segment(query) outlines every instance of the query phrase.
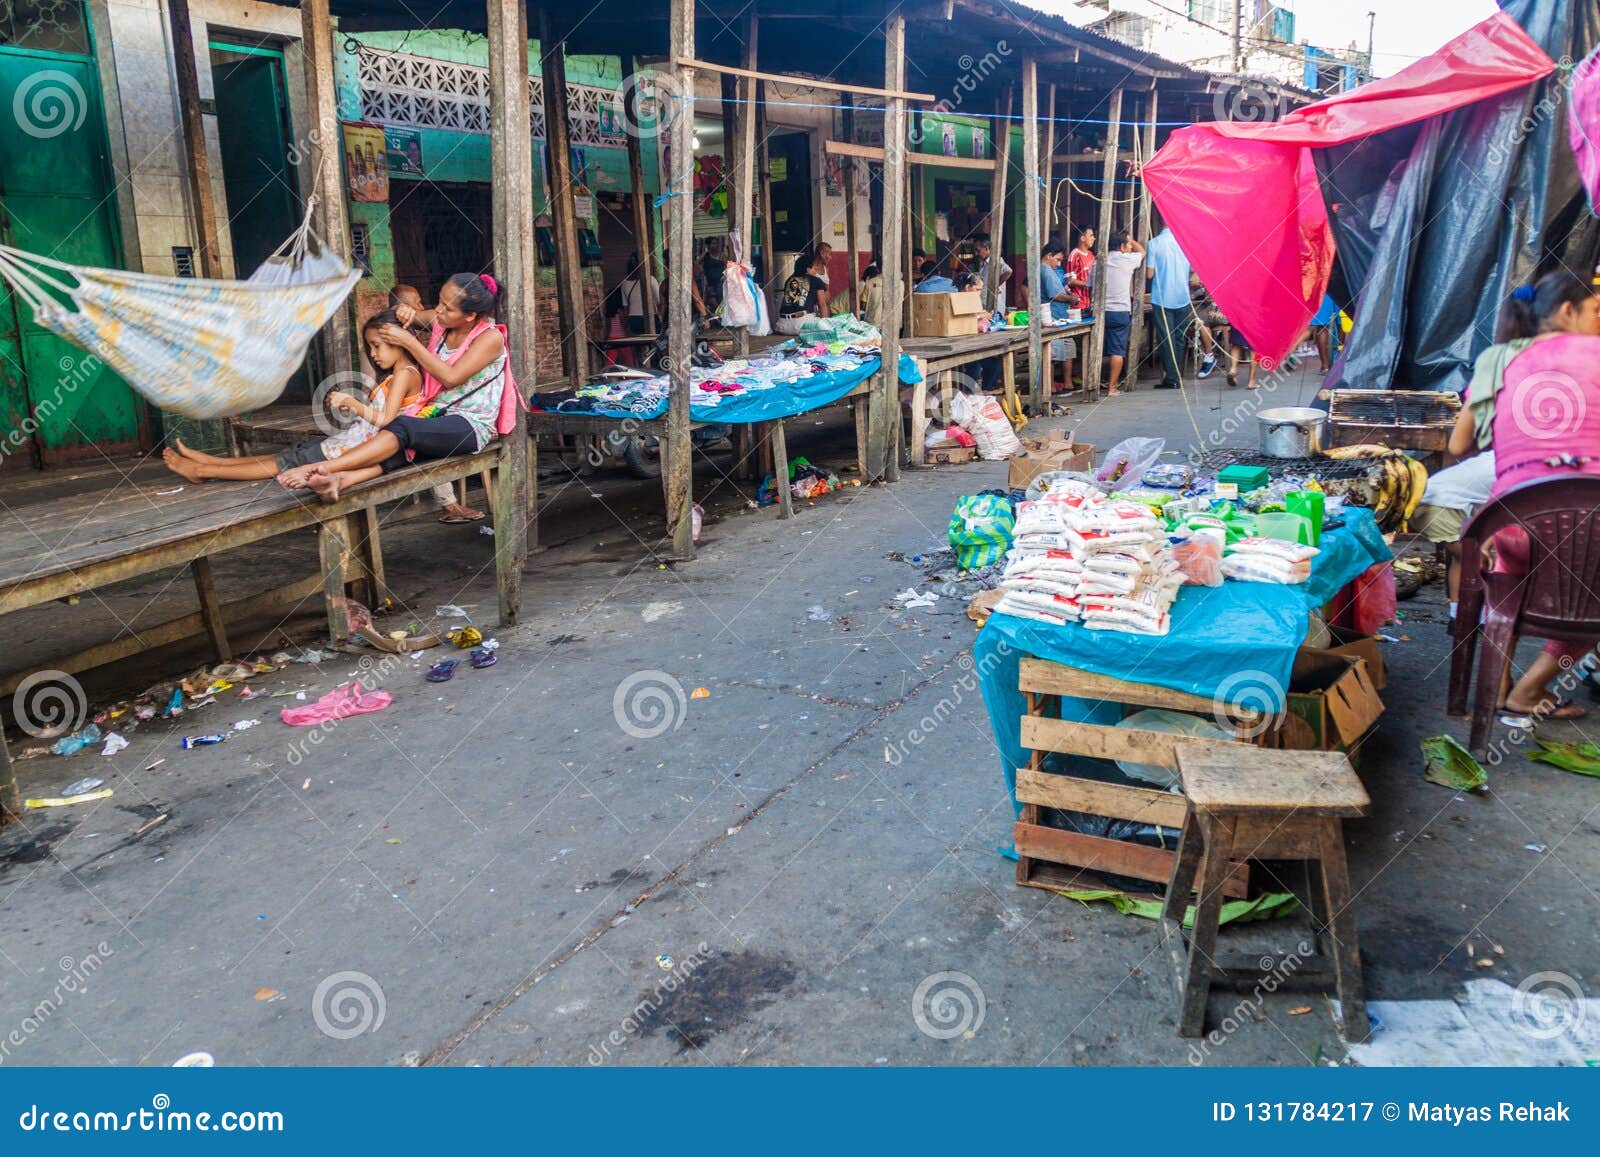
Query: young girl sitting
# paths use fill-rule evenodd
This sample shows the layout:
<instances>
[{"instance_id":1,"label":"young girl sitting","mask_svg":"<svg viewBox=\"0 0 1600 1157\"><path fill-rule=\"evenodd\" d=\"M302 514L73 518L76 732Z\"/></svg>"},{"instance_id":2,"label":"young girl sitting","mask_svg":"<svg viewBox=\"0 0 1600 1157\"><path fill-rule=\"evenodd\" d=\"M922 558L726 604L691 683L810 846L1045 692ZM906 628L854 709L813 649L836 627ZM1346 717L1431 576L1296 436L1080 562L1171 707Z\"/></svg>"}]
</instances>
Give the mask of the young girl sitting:
<instances>
[{"instance_id":1,"label":"young girl sitting","mask_svg":"<svg viewBox=\"0 0 1600 1157\"><path fill-rule=\"evenodd\" d=\"M396 312L386 310L368 320L362 330L372 364L383 377L366 403L342 391L331 391L326 398L332 411L355 418L350 426L329 437L305 441L277 454L241 458L213 456L191 449L175 438L176 448L163 451L165 466L194 483L215 480L265 480L290 469L335 460L374 437L407 406L422 396L422 373L408 352L400 345L383 337L383 327L398 325Z\"/></svg>"},{"instance_id":2,"label":"young girl sitting","mask_svg":"<svg viewBox=\"0 0 1600 1157\"><path fill-rule=\"evenodd\" d=\"M415 319L428 320L426 312L397 311L401 323L384 326L379 332L380 339L399 346L411 355L424 374L424 392L414 413L394 418L374 438L337 459L291 469L279 475L279 482L290 489L311 488L323 501L334 502L344 488L412 463L478 452L494 438L514 431L519 398L511 376L504 329L492 320L499 289L491 276L462 272L451 277L441 290L429 342L425 345L401 326Z\"/></svg>"}]
</instances>

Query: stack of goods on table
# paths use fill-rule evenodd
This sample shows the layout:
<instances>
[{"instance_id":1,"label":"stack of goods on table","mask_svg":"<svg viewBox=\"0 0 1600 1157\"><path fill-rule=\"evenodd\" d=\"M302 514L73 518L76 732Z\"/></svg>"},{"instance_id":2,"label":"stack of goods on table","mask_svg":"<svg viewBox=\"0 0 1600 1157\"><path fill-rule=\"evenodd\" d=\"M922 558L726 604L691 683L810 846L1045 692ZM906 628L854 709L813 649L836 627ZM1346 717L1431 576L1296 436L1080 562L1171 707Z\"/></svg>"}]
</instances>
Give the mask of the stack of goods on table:
<instances>
[{"instance_id":1,"label":"stack of goods on table","mask_svg":"<svg viewBox=\"0 0 1600 1157\"><path fill-rule=\"evenodd\" d=\"M1161 522L1147 506L1133 502L1108 500L1094 485L1065 480L1035 501L1021 503L997 612L1054 624L1077 621L1090 628L1156 635L1166 635L1170 625L1169 608L1182 582Z\"/></svg>"},{"instance_id":2,"label":"stack of goods on table","mask_svg":"<svg viewBox=\"0 0 1600 1157\"><path fill-rule=\"evenodd\" d=\"M881 354L874 346L840 341L799 346L792 342L771 349L759 356L729 359L713 365L692 366L690 404L695 407L715 407L725 398L787 387L821 374L854 372ZM572 392L560 391L537 394L533 401L547 411L570 413L626 413L652 416L667 406L670 393L670 375L664 374L653 376L629 376L592 383Z\"/></svg>"}]
</instances>

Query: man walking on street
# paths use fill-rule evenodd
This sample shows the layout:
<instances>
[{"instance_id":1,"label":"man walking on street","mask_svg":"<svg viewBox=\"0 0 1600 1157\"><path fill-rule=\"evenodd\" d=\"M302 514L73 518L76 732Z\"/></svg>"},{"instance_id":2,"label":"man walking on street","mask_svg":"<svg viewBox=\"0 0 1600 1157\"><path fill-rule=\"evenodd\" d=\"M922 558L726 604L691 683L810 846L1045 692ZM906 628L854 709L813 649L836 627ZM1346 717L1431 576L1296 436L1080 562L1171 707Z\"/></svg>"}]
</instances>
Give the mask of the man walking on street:
<instances>
[{"instance_id":1,"label":"man walking on street","mask_svg":"<svg viewBox=\"0 0 1600 1157\"><path fill-rule=\"evenodd\" d=\"M1163 379L1156 388L1179 389L1182 385L1181 366L1186 349L1192 311L1190 289L1191 267L1170 228L1165 228L1148 243L1146 275L1149 282L1157 351L1163 368ZM1215 366L1214 351L1201 366L1200 376L1207 376Z\"/></svg>"}]
</instances>

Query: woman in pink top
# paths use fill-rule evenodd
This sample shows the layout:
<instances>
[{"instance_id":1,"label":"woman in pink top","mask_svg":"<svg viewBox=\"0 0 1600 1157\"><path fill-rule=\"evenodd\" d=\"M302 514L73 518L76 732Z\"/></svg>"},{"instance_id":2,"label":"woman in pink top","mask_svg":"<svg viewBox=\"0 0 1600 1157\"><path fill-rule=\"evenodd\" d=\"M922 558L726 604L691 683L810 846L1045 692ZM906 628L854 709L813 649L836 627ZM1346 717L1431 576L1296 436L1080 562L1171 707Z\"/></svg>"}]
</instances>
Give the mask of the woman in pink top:
<instances>
[{"instance_id":1,"label":"woman in pink top","mask_svg":"<svg viewBox=\"0 0 1600 1157\"><path fill-rule=\"evenodd\" d=\"M1504 367L1500 389L1493 396L1492 442L1497 470L1491 497L1536 479L1575 474L1600 474L1600 299L1585 280L1565 270L1545 275L1533 286L1516 289L1503 311L1498 336L1500 342L1527 342ZM1565 719L1581 717L1585 710L1554 695L1548 686L1564 667L1575 663L1595 645L1548 641L1539 657L1509 691L1504 706L1510 715ZM1512 574L1526 573L1529 557L1527 536L1515 527L1494 536L1495 570Z\"/></svg>"}]
</instances>

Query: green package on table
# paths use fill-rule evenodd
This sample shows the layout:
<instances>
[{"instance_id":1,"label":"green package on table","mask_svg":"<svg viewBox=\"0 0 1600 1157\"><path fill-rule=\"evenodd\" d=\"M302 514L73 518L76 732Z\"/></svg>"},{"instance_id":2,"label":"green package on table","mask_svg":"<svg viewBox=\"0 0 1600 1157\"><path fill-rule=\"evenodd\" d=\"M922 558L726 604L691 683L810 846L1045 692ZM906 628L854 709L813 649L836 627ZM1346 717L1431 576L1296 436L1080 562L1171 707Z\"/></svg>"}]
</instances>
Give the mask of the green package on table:
<instances>
[{"instance_id":1,"label":"green package on table","mask_svg":"<svg viewBox=\"0 0 1600 1157\"><path fill-rule=\"evenodd\" d=\"M1231 484L1236 485L1241 494L1262 488L1270 482L1269 471L1264 467L1235 464L1223 468L1217 475L1217 482L1222 485Z\"/></svg>"}]
</instances>

